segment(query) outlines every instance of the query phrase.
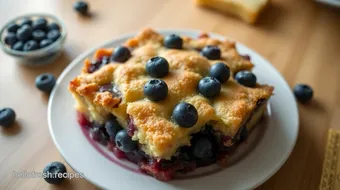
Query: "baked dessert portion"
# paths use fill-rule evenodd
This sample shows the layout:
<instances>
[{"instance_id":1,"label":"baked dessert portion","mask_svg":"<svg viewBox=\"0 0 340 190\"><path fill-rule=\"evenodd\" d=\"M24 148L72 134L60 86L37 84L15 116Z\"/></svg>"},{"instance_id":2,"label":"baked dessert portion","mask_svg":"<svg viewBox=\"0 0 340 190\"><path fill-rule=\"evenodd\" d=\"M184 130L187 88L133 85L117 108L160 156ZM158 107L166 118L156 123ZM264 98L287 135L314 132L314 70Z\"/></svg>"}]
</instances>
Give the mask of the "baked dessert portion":
<instances>
[{"instance_id":1,"label":"baked dessert portion","mask_svg":"<svg viewBox=\"0 0 340 190\"><path fill-rule=\"evenodd\" d=\"M81 125L88 128L93 138L101 143L110 147L118 157L123 157L138 164L142 170L161 180L171 180L177 171L188 172L198 167L218 162L223 163L227 157L238 144L245 139L247 135L261 118L266 109L267 102L273 92L273 87L256 83L256 76L249 71L254 67L248 56L242 56L235 50L235 42L213 39L204 33L195 39L187 37L174 35L164 36L150 29L145 29L138 35L128 40L121 46L110 49L101 49L97 50L92 60L86 59L81 74L70 82L69 89L76 101L76 107Z\"/></svg>"},{"instance_id":2,"label":"baked dessert portion","mask_svg":"<svg viewBox=\"0 0 340 190\"><path fill-rule=\"evenodd\" d=\"M249 23L255 23L259 15L264 8L268 5L270 0L194 0L195 4L202 6L208 7L221 11L221 12L231 14L240 18Z\"/></svg>"}]
</instances>

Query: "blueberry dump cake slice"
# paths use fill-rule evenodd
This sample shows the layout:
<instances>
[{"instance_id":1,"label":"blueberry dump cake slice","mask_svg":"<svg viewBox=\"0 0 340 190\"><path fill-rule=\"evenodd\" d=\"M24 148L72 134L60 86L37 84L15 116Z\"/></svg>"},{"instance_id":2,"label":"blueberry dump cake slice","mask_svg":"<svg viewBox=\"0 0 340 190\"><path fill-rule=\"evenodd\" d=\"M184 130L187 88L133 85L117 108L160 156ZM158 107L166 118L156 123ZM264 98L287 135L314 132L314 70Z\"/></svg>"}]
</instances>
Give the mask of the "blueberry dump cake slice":
<instances>
[{"instance_id":1,"label":"blueberry dump cake slice","mask_svg":"<svg viewBox=\"0 0 340 190\"><path fill-rule=\"evenodd\" d=\"M150 29L145 29L138 35L128 40L119 47L111 49L101 49L97 50L92 60L86 59L81 74L70 82L69 89L76 101L76 108L78 112L78 122L84 127L88 128L93 139L106 146L119 158L123 158L138 164L141 170L160 180L171 180L177 172L188 172L194 170L198 167L217 163L225 166L228 157L248 135L261 118L266 109L267 102L273 92L273 87L256 83L256 77L251 71L253 65L247 56L242 56L236 51L234 42L212 39L206 34L202 34L197 39L175 35L164 36Z\"/></svg>"}]
</instances>

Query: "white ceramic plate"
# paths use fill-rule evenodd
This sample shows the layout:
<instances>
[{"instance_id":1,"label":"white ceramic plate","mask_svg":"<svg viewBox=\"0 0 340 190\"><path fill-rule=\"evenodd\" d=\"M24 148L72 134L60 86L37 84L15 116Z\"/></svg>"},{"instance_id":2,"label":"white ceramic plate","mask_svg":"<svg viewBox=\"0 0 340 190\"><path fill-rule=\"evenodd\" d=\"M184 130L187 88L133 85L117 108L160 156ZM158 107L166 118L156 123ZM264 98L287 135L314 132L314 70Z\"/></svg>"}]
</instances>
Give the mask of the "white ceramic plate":
<instances>
[{"instance_id":1,"label":"white ceramic plate","mask_svg":"<svg viewBox=\"0 0 340 190\"><path fill-rule=\"evenodd\" d=\"M161 182L149 176L136 172L136 166L125 161L118 160L106 149L90 140L78 125L76 117L76 112L73 106L75 102L68 90L69 81L79 74L85 58L92 57L95 50L101 47L115 47L124 42L128 38L136 34L130 34L118 38L103 45L90 50L84 53L74 60L64 71L60 76L54 89L50 97L48 111L48 119L50 132L54 142L68 164L75 170L83 173L88 180L98 186L109 189L132 190L130 189L147 190L153 189L172 190L186 189L201 190L211 189L218 190L249 189L254 188L261 184L273 175L284 163L290 154L295 144L298 134L298 114L296 102L290 88L280 74L269 62L252 50L241 44L237 43L237 48L240 53L250 55L252 61L255 65L254 71L260 83L270 84L275 87L274 95L270 100L270 107L268 107L268 115L265 120L259 128L263 129L260 136L258 131L251 135L252 139L256 136L260 137L258 141L252 140L246 144L255 145L244 155L224 169L199 177L194 175L205 172L215 166L201 169L188 175L192 177L166 182ZM164 35L175 33L195 38L199 35L200 31L188 30L159 30ZM223 35L209 34L212 38L224 39Z\"/></svg>"}]
</instances>

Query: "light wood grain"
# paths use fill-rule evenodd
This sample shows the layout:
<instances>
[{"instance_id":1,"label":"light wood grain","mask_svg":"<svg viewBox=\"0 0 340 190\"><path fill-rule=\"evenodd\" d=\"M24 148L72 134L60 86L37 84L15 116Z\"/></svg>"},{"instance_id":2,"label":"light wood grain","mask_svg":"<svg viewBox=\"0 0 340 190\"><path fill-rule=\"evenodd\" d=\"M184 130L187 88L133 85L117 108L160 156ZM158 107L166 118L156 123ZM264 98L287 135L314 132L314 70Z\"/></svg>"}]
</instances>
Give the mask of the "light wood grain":
<instances>
[{"instance_id":1,"label":"light wood grain","mask_svg":"<svg viewBox=\"0 0 340 190\"><path fill-rule=\"evenodd\" d=\"M12 176L13 171L42 171L45 164L51 161L61 161L65 163L49 136L46 111L48 97L34 88L34 80L37 75L44 72L50 72L57 75L79 54L89 48L96 46L127 32L137 31L144 27L163 28L190 28L219 33L240 41L264 56L282 73L291 86L300 82L311 84L315 91L315 98L309 105L299 105L300 119L300 131L298 141L292 154L282 168L270 179L257 189L262 190L309 190L318 189L328 128L340 128L340 31L340 11L317 4L310 0L273 0L271 5L260 18L256 26L249 25L237 19L213 11L195 7L191 1L175 0L95 0L89 1L94 16L90 18L79 17L72 9L73 0L14 0L8 1L2 0L0 4L0 26L9 19L25 13L38 12L48 12L56 15L65 21L69 34L63 54L53 65L37 68L29 68L18 65L12 57L0 52L0 107L11 107L16 110L18 117L16 126L9 130L0 129L0 189L98 189L84 179L77 179L69 180L61 186L48 185L43 179L17 179ZM68 171L73 170L68 166Z\"/></svg>"}]
</instances>

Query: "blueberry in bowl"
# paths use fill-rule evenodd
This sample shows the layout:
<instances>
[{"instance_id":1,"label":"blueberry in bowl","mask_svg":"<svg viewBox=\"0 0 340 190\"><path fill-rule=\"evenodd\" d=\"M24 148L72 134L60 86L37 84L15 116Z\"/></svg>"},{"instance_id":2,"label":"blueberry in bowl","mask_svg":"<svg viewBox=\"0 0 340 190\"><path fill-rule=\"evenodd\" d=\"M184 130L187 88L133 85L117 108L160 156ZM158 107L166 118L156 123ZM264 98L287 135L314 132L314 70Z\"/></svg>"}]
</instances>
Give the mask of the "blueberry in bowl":
<instances>
[{"instance_id":1,"label":"blueberry in bowl","mask_svg":"<svg viewBox=\"0 0 340 190\"><path fill-rule=\"evenodd\" d=\"M50 14L41 14L37 13L35 14L29 14L20 16L10 20L0 29L0 46L3 51L17 59L19 63L32 66L43 65L53 62L60 54L67 36L66 28L63 22L56 17Z\"/></svg>"}]
</instances>

